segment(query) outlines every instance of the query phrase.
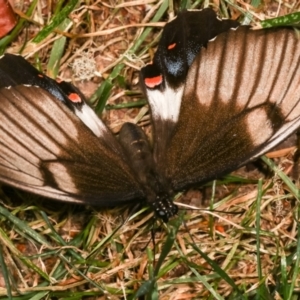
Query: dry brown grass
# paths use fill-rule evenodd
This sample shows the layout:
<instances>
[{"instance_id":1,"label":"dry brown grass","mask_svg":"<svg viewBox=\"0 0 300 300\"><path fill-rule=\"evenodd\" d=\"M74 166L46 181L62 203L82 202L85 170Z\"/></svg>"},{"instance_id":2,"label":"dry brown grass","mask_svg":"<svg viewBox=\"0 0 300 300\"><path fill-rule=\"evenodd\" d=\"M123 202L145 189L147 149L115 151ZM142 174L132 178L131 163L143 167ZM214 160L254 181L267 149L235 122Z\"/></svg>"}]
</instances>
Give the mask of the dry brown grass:
<instances>
[{"instance_id":1,"label":"dry brown grass","mask_svg":"<svg viewBox=\"0 0 300 300\"><path fill-rule=\"evenodd\" d=\"M216 186L209 185L189 192L177 201L195 205L202 210L188 210L167 225L152 221L152 213L144 208L132 216L130 208L123 207L107 210L80 207L60 203L3 187L1 194L0 219L1 258L0 299L71 299L132 299L135 293L142 285L151 299L296 299L300 288L298 265L300 242L298 235L299 203L294 190L287 186L287 179L283 176L291 174L294 148L272 154L283 174L266 176L255 169L250 171L246 168L239 170L233 182L228 179ZM111 87L108 102L111 106L130 103L143 99L138 86L138 70L151 60L159 32L167 18L167 14L149 27L152 19L164 4L160 1L100 1L80 2L69 16L72 24L66 34L57 29L37 44L31 41L39 31L46 26L54 13L55 3L38 0L36 8L19 34L7 48L7 52L18 53L22 47L22 54L33 63L39 62L41 69L50 75L55 74L54 64L47 66L50 56L56 57L54 42L62 36L66 37L58 74L59 79L73 81L89 99L99 87ZM299 10L299 3L270 1L255 8L248 3L238 2L230 5L225 2L214 1L210 4L223 15L229 14L235 18L243 16L244 12L249 11L253 14L252 24L258 25L260 20ZM149 133L149 113L146 105L142 109L138 107L104 111L102 116L113 131L117 132L124 121L139 122ZM29 2L14 2L18 15L23 16L29 6ZM142 34L147 28L152 29L144 41ZM175 15L174 11L169 7L169 15ZM119 70L114 78L111 74ZM155 234L152 242L152 229Z\"/></svg>"}]
</instances>

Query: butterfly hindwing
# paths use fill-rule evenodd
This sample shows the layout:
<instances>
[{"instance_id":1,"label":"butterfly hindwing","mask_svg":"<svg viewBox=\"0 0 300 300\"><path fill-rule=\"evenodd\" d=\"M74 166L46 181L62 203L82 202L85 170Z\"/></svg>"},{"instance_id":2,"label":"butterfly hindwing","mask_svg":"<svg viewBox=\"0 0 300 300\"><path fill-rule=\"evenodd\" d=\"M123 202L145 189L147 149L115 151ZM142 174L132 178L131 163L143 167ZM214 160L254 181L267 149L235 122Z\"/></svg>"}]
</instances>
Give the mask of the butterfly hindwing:
<instances>
[{"instance_id":1,"label":"butterfly hindwing","mask_svg":"<svg viewBox=\"0 0 300 300\"><path fill-rule=\"evenodd\" d=\"M218 36L215 40L208 43L207 49L203 48L191 66L186 81L179 118L166 153L166 163L165 175L172 180L173 189L178 190L196 183L202 183L226 174L272 148L296 130L300 124L300 48L299 40L292 29L261 30L257 31L252 30L248 27L241 27L236 30L231 30Z\"/></svg>"}]
</instances>

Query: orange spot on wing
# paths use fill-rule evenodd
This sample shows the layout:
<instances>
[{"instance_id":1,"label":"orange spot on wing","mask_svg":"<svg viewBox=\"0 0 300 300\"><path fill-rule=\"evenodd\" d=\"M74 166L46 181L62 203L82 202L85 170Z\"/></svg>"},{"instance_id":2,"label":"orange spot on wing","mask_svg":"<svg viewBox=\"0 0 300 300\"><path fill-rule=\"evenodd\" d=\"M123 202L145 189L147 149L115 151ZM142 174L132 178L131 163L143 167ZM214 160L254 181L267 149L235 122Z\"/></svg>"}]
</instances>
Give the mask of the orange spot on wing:
<instances>
[{"instance_id":1,"label":"orange spot on wing","mask_svg":"<svg viewBox=\"0 0 300 300\"><path fill-rule=\"evenodd\" d=\"M144 83L145 81L146 86L150 88L155 88L153 87L157 86L162 83L163 78L162 75L158 75L160 76L157 76L149 78L145 78Z\"/></svg>"},{"instance_id":2,"label":"orange spot on wing","mask_svg":"<svg viewBox=\"0 0 300 300\"><path fill-rule=\"evenodd\" d=\"M81 103L82 101L79 95L75 93L71 93L68 95L68 99L72 102L77 103Z\"/></svg>"},{"instance_id":3,"label":"orange spot on wing","mask_svg":"<svg viewBox=\"0 0 300 300\"><path fill-rule=\"evenodd\" d=\"M169 45L168 45L167 49L170 50L174 49L176 47L176 43L174 43Z\"/></svg>"}]
</instances>

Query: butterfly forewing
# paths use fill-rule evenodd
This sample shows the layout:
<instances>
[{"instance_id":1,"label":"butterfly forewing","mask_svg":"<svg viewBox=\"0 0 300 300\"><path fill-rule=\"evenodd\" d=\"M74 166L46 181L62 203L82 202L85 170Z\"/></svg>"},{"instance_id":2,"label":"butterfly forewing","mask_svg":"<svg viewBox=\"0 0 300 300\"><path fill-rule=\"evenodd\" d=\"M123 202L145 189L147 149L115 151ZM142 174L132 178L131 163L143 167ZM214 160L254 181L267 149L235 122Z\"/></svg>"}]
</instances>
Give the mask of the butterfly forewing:
<instances>
[{"instance_id":1,"label":"butterfly forewing","mask_svg":"<svg viewBox=\"0 0 300 300\"><path fill-rule=\"evenodd\" d=\"M179 13L177 17L166 25L153 60L153 64L148 65L141 70L141 80L144 91L147 96L151 110L152 115L154 138L156 142L154 144L154 159L159 165L164 159L164 154L167 150L167 145L175 123L177 122L187 73L195 57L203 46L205 48L209 40L215 37L219 34L239 25L238 21L230 20L220 20L212 9L208 8L200 11L183 11Z\"/></svg>"},{"instance_id":2,"label":"butterfly forewing","mask_svg":"<svg viewBox=\"0 0 300 300\"><path fill-rule=\"evenodd\" d=\"M222 34L208 44L207 49L203 48L193 63L188 74L186 83L178 122L174 130L174 134L168 146L166 174L171 180L175 190L197 183L202 183L225 174L244 164L250 160L262 154L279 143L299 127L300 123L300 43L293 30L286 29L253 31L247 27L242 27Z\"/></svg>"},{"instance_id":3,"label":"butterfly forewing","mask_svg":"<svg viewBox=\"0 0 300 300\"><path fill-rule=\"evenodd\" d=\"M0 180L25 190L56 199L83 202L109 206L144 196L130 168L126 163L119 144L108 130L104 130L102 138L96 137L90 129L62 102L41 88L30 86L15 86L11 88L1 88L0 93Z\"/></svg>"}]
</instances>

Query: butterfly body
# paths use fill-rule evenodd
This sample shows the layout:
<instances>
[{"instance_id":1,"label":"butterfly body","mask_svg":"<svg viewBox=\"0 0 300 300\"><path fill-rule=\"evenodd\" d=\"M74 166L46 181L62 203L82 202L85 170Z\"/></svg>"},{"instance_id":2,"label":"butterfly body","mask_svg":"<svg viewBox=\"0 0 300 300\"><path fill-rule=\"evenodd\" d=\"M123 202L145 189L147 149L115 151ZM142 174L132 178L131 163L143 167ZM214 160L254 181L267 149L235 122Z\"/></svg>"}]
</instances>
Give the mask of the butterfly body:
<instances>
[{"instance_id":1,"label":"butterfly body","mask_svg":"<svg viewBox=\"0 0 300 300\"><path fill-rule=\"evenodd\" d=\"M295 131L300 126L300 51L299 42L292 30L286 29L254 31L247 27L238 27L238 22L230 20L224 21L218 20L212 9L200 12L184 12L166 27L152 64L142 69L140 79L151 109L153 128L153 147L151 148L144 132L134 124L125 123L117 139L86 103L80 92L71 85L63 82L58 83L37 71L21 57L6 54L0 61L0 181L33 193L59 200L96 205L103 207L146 201L164 222L177 213L177 207L172 201L175 192L203 183L226 174L269 150ZM194 23L206 26L195 31ZM22 70L21 74L13 71L12 67Z\"/></svg>"},{"instance_id":2,"label":"butterfly body","mask_svg":"<svg viewBox=\"0 0 300 300\"><path fill-rule=\"evenodd\" d=\"M134 124L130 123L125 123L122 127L119 136L119 140L126 154L131 167L135 173L141 185L148 203L154 210L159 217L165 221L177 213L177 206L173 204L172 198L174 194L169 181L167 181L165 177L160 175L153 158L152 151L146 135L142 129Z\"/></svg>"}]
</instances>

